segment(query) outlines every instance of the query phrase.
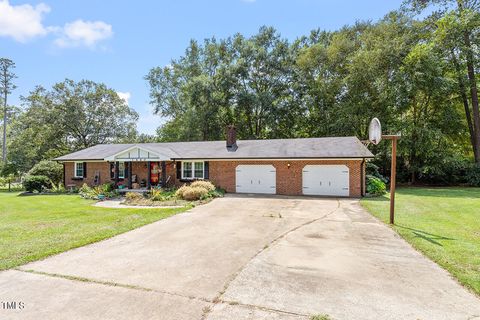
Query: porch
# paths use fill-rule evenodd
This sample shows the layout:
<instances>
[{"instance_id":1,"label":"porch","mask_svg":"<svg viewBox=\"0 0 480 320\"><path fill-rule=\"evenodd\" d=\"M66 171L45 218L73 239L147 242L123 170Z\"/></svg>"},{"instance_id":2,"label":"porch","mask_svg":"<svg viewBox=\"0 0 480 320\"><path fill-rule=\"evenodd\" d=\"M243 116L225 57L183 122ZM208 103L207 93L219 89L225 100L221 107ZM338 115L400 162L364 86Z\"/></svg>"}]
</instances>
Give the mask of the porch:
<instances>
[{"instance_id":1,"label":"porch","mask_svg":"<svg viewBox=\"0 0 480 320\"><path fill-rule=\"evenodd\" d=\"M119 192L123 193L126 192L144 192L153 187L162 187L167 184L171 177L167 175L167 161L117 161L115 162L110 162L110 174L111 178Z\"/></svg>"},{"instance_id":2,"label":"porch","mask_svg":"<svg viewBox=\"0 0 480 320\"><path fill-rule=\"evenodd\" d=\"M167 166L172 165L169 156L160 154L142 147L135 146L104 159L110 163L110 178L121 193L127 190L142 192L141 190L148 190L153 187L159 186L161 187L166 185L170 178L167 174Z\"/></svg>"}]
</instances>

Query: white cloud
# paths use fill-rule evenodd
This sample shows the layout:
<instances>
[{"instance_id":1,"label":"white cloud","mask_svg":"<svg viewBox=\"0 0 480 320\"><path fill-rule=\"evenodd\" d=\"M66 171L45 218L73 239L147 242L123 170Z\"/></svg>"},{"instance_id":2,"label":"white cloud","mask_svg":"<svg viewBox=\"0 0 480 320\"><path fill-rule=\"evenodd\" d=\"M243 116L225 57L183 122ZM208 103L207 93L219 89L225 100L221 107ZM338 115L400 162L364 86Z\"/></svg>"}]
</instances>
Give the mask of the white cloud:
<instances>
[{"instance_id":1,"label":"white cloud","mask_svg":"<svg viewBox=\"0 0 480 320\"><path fill-rule=\"evenodd\" d=\"M136 110L139 114L139 119L137 123L137 130L141 133L151 134L155 134L157 128L166 122L166 118L158 115L154 114L152 105L144 105L144 107Z\"/></svg>"},{"instance_id":2,"label":"white cloud","mask_svg":"<svg viewBox=\"0 0 480 320\"><path fill-rule=\"evenodd\" d=\"M113 35L112 26L102 21L84 21L80 19L70 23L66 23L60 35L54 42L58 47L73 47L86 46L92 48L94 48L98 42L109 38Z\"/></svg>"},{"instance_id":3,"label":"white cloud","mask_svg":"<svg viewBox=\"0 0 480 320\"><path fill-rule=\"evenodd\" d=\"M20 42L25 42L32 38L46 35L50 30L42 24L43 15L49 12L50 8L46 4L42 3L34 6L28 4L18 5L11 5L8 0L0 0L0 36L10 37Z\"/></svg>"},{"instance_id":4,"label":"white cloud","mask_svg":"<svg viewBox=\"0 0 480 320\"><path fill-rule=\"evenodd\" d=\"M121 92L117 91L117 95L122 99L128 104L129 104L129 100L131 96L131 93L129 92Z\"/></svg>"}]
</instances>

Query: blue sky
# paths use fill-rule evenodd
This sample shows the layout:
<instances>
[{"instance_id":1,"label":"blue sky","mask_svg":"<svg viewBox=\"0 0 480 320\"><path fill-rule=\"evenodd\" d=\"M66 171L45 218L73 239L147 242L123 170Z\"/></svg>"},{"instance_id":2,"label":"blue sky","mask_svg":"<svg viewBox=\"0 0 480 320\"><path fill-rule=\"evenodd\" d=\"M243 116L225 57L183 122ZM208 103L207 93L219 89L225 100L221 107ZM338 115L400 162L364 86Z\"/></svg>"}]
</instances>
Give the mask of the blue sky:
<instances>
[{"instance_id":1,"label":"blue sky","mask_svg":"<svg viewBox=\"0 0 480 320\"><path fill-rule=\"evenodd\" d=\"M148 87L143 78L153 66L166 66L171 59L182 55L191 38L201 40L214 36L221 39L239 32L247 36L256 33L261 25L273 26L286 38L292 40L317 28L333 30L360 20L376 20L400 6L402 0L276 0L269 0L131 1L96 0L68 1L50 0L36 1L32 0L14 1L0 0L0 56L14 60L17 66L17 88L10 99L13 104L19 104L19 95L25 95L37 85L49 86L66 78L75 80L88 79L104 83L129 98L128 102L140 115L138 130L145 133L153 133L163 119L152 114L149 104Z\"/></svg>"}]
</instances>

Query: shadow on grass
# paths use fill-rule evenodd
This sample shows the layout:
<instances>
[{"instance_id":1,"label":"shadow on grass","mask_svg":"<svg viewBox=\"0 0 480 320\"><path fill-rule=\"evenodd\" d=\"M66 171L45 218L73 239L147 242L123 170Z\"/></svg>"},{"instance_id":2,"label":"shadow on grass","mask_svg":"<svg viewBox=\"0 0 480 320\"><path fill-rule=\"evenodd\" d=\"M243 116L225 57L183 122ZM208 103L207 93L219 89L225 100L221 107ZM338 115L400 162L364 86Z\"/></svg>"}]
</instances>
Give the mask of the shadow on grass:
<instances>
[{"instance_id":1,"label":"shadow on grass","mask_svg":"<svg viewBox=\"0 0 480 320\"><path fill-rule=\"evenodd\" d=\"M427 241L433 244L444 247L443 246L440 242L436 241L438 240L455 240L457 239L445 237L443 236L430 233L417 229L412 228L400 225L396 225L396 227L409 230L417 237Z\"/></svg>"}]
</instances>

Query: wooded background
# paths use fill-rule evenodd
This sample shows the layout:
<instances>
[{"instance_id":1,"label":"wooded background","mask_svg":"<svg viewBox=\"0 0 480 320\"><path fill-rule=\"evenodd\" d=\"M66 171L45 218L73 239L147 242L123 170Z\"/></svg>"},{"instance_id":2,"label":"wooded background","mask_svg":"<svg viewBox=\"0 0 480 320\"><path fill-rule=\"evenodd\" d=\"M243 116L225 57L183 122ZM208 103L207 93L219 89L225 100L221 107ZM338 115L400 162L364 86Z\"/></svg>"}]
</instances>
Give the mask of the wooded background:
<instances>
[{"instance_id":1,"label":"wooded background","mask_svg":"<svg viewBox=\"0 0 480 320\"><path fill-rule=\"evenodd\" d=\"M453 184L466 182L469 173L476 172L480 175L480 122L476 76L479 70L480 18L478 1L446 0L423 1L413 0L376 22L359 22L332 32L316 30L294 41L285 40L273 27L262 27L255 35L248 37L238 34L225 39L210 38L200 42L192 39L183 56L173 59L169 65L151 69L145 78L150 88L151 103L156 113L168 119L153 136L137 133L134 127L139 116L107 86L89 81L74 82L68 79L49 89L38 87L23 99L23 108L10 108L8 166L23 173L40 160L104 142L132 142L221 140L225 139L225 126L236 124L239 139L293 138L333 136L356 136L361 139L368 139L368 124L373 117L380 118L385 134L400 133L398 169L400 182ZM377 146L370 146L382 173L389 174L389 144L384 142Z\"/></svg>"}]
</instances>

